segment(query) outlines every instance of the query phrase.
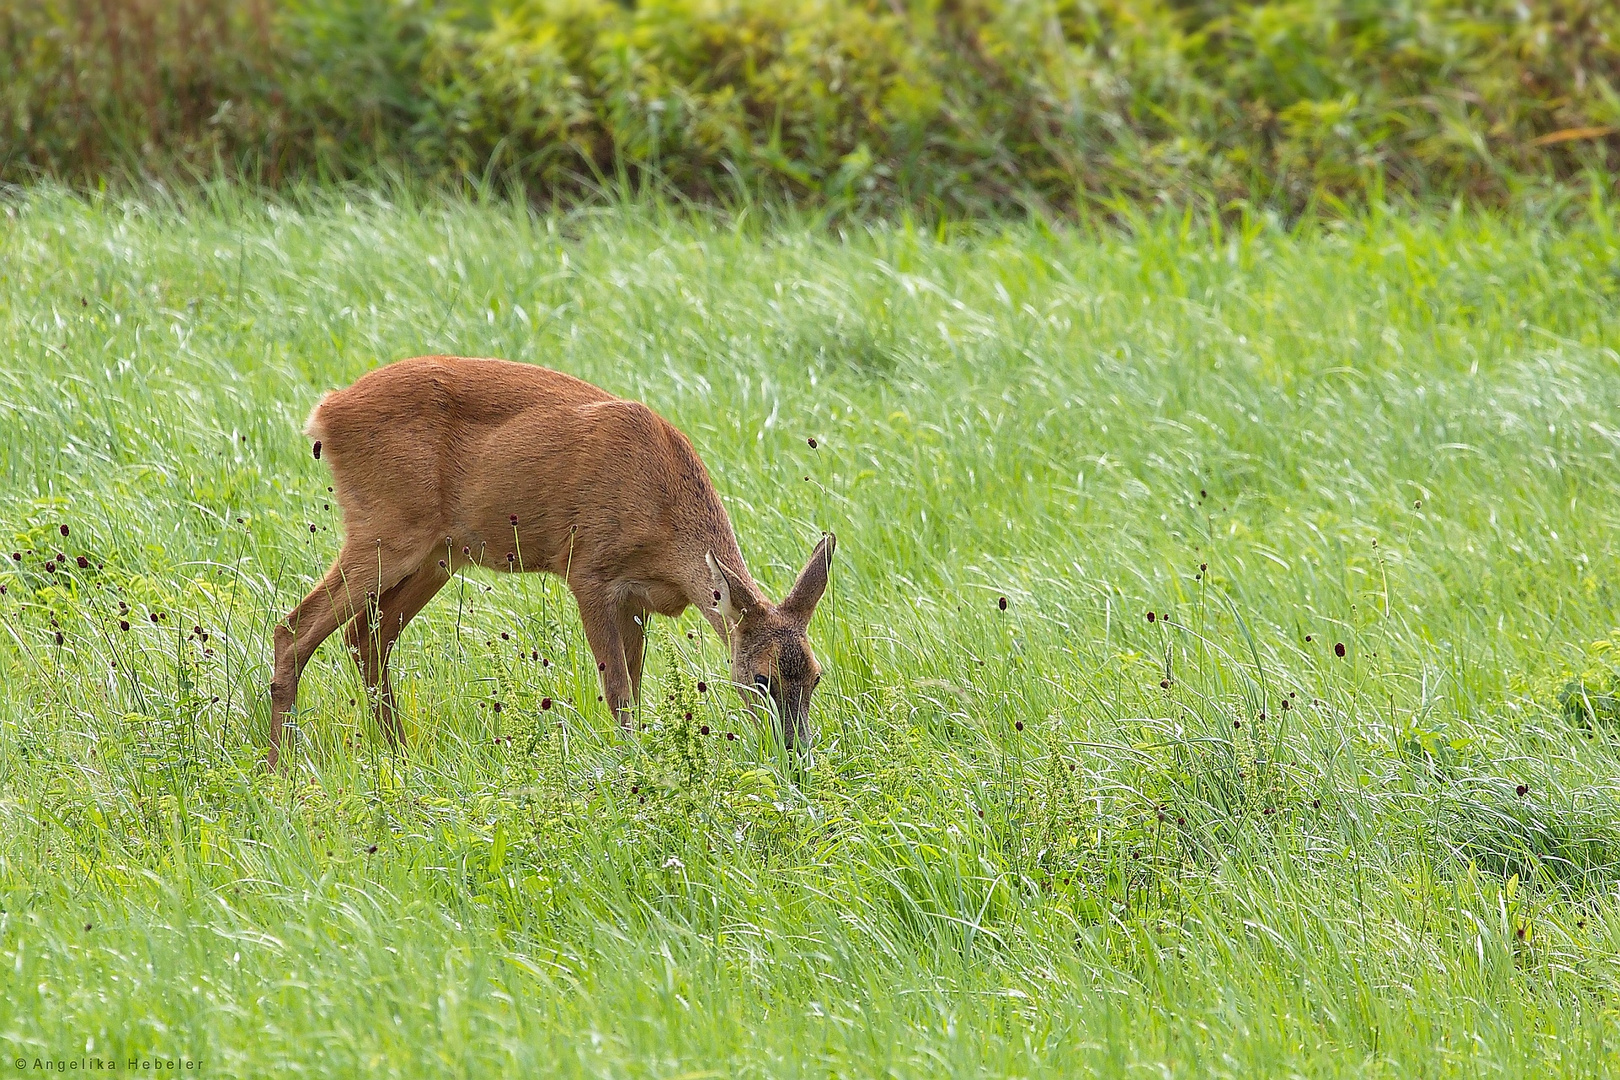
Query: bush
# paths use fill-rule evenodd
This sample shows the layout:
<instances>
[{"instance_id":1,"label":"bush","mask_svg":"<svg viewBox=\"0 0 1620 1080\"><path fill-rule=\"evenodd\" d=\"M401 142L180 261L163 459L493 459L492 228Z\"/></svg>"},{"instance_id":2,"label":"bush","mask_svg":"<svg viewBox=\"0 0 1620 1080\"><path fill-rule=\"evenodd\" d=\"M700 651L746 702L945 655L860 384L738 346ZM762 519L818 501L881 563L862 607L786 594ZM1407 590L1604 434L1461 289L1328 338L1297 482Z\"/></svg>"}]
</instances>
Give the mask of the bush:
<instances>
[{"instance_id":1,"label":"bush","mask_svg":"<svg viewBox=\"0 0 1620 1080\"><path fill-rule=\"evenodd\" d=\"M459 183L498 180L541 198L567 198L626 179L697 199L764 197L879 210L902 205L956 215L1025 207L1060 212L1116 197L1209 205L1239 200L1292 210L1397 192L1419 200L1506 202L1532 187L1620 166L1620 9L1599 0L1412 0L1398 5L1375 0L1028 0L727 0L526 0L516 3L366 0L49 0L13 3L0 10L0 63L14 73L0 90L0 179L56 177L87 185L115 176L241 175L273 184L304 177L363 177L383 166Z\"/></svg>"}]
</instances>

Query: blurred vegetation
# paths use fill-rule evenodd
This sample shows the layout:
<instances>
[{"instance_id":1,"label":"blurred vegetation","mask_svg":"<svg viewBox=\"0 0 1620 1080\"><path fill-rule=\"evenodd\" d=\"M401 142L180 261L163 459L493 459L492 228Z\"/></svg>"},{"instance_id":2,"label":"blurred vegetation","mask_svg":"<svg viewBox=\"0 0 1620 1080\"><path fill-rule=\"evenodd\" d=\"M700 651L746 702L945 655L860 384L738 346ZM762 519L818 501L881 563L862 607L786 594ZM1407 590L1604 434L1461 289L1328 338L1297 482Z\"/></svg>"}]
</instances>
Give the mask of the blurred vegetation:
<instances>
[{"instance_id":1,"label":"blurred vegetation","mask_svg":"<svg viewBox=\"0 0 1620 1080\"><path fill-rule=\"evenodd\" d=\"M1209 207L1239 202L1294 212L1386 197L1497 204L1533 196L1584 174L1608 176L1620 162L1620 6L1605 0L854 0L464 0L0 0L0 179L19 183L42 175L84 185L231 175L267 184L402 174L443 182L520 188L541 201L649 185L677 198L742 202L769 199L880 211L903 207L954 215L1024 209L1061 214L1123 198Z\"/></svg>"}]
</instances>

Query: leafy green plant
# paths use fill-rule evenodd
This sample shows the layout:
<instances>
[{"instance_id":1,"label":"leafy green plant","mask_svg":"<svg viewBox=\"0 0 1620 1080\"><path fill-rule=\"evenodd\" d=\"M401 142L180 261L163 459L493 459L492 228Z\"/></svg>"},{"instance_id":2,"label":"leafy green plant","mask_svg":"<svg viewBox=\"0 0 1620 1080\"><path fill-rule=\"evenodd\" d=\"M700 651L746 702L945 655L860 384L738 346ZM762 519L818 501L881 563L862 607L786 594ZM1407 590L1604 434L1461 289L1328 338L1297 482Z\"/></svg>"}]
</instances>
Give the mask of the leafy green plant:
<instances>
[{"instance_id":1,"label":"leafy green plant","mask_svg":"<svg viewBox=\"0 0 1620 1080\"><path fill-rule=\"evenodd\" d=\"M507 188L552 201L645 185L688 200L799 202L870 213L905 208L940 217L1029 210L1050 214L1118 210L1116 200L1323 210L1395 195L1420 201L1503 202L1615 168L1620 128L1620 14L1596 0L1381 3L1365 0L1175 3L1164 0L1041 0L1037 3L835 0L660 0L627 6L602 0L473 1L281 0L48 0L0 7L0 63L15 74L0 88L0 180L53 176L88 184L143 176L177 180L226 173L269 183L413 173L441 183Z\"/></svg>"}]
</instances>

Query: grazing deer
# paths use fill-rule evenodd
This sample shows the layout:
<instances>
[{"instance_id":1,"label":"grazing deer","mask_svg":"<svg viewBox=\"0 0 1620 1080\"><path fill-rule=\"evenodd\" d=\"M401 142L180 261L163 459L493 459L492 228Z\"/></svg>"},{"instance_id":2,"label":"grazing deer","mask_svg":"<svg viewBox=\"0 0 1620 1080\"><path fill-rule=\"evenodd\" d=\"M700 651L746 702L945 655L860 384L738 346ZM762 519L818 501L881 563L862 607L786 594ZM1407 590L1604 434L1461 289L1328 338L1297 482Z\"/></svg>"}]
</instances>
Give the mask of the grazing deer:
<instances>
[{"instance_id":1,"label":"grazing deer","mask_svg":"<svg viewBox=\"0 0 1620 1080\"><path fill-rule=\"evenodd\" d=\"M324 578L275 629L269 764L277 764L284 715L294 706L300 675L318 645L342 625L363 678L374 693L378 724L394 746L401 738L387 671L388 653L405 626L462 566L476 565L500 571L547 571L563 577L575 598L607 703L626 726L640 697L645 621L651 612L674 617L695 603L730 648L732 682L751 704L773 708L789 746L809 742L808 703L822 672L811 651L806 628L826 586L836 538L825 534L782 604L772 605L749 575L723 505L689 440L650 409L544 367L496 360L433 356L398 361L371 372L318 402L305 428L316 456L329 463L344 524L344 545Z\"/></svg>"}]
</instances>

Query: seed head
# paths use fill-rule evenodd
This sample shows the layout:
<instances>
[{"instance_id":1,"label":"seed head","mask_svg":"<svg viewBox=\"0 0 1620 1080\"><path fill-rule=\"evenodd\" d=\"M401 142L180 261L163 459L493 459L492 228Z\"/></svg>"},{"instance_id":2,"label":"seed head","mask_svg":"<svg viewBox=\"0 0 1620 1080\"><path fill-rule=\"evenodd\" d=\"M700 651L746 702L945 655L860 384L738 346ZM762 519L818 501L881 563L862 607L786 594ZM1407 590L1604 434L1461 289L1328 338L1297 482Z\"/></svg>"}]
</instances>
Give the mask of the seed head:
<instances>
[{"instance_id":1,"label":"seed head","mask_svg":"<svg viewBox=\"0 0 1620 1080\"><path fill-rule=\"evenodd\" d=\"M808 438L808 444L811 449L816 449L818 445L816 438L812 436Z\"/></svg>"},{"instance_id":2,"label":"seed head","mask_svg":"<svg viewBox=\"0 0 1620 1080\"><path fill-rule=\"evenodd\" d=\"M709 725L705 724L700 726L700 733L705 736L706 736L710 733Z\"/></svg>"},{"instance_id":3,"label":"seed head","mask_svg":"<svg viewBox=\"0 0 1620 1080\"><path fill-rule=\"evenodd\" d=\"M321 440L316 440L313 444L312 449L314 458L319 460L321 456L322 444Z\"/></svg>"},{"instance_id":4,"label":"seed head","mask_svg":"<svg viewBox=\"0 0 1620 1080\"><path fill-rule=\"evenodd\" d=\"M1024 730L1024 722L1020 720L1015 722L1015 730L1021 732Z\"/></svg>"},{"instance_id":5,"label":"seed head","mask_svg":"<svg viewBox=\"0 0 1620 1080\"><path fill-rule=\"evenodd\" d=\"M504 641L511 640L508 632L503 631L500 634L501 639Z\"/></svg>"},{"instance_id":6,"label":"seed head","mask_svg":"<svg viewBox=\"0 0 1620 1080\"><path fill-rule=\"evenodd\" d=\"M515 527L518 525L519 521L518 515L512 514L508 516L511 526Z\"/></svg>"},{"instance_id":7,"label":"seed head","mask_svg":"<svg viewBox=\"0 0 1620 1080\"><path fill-rule=\"evenodd\" d=\"M1518 784L1515 789L1516 795L1522 797L1526 795L1528 791L1527 785L1523 784ZM58 636L60 639L60 634Z\"/></svg>"},{"instance_id":8,"label":"seed head","mask_svg":"<svg viewBox=\"0 0 1620 1080\"><path fill-rule=\"evenodd\" d=\"M1313 640L1313 635L1307 634L1304 639L1306 643L1311 643Z\"/></svg>"},{"instance_id":9,"label":"seed head","mask_svg":"<svg viewBox=\"0 0 1620 1080\"><path fill-rule=\"evenodd\" d=\"M542 697L540 704L541 711L548 711L552 706L552 699L549 697Z\"/></svg>"},{"instance_id":10,"label":"seed head","mask_svg":"<svg viewBox=\"0 0 1620 1080\"><path fill-rule=\"evenodd\" d=\"M1343 642L1336 642L1334 648L1335 656L1342 658L1346 655L1346 648Z\"/></svg>"},{"instance_id":11,"label":"seed head","mask_svg":"<svg viewBox=\"0 0 1620 1080\"><path fill-rule=\"evenodd\" d=\"M130 623L126 620L119 620L119 627L121 631L126 632L130 630Z\"/></svg>"},{"instance_id":12,"label":"seed head","mask_svg":"<svg viewBox=\"0 0 1620 1080\"><path fill-rule=\"evenodd\" d=\"M1005 596L1001 596L998 601L999 610L1006 611L1008 607L1008 601Z\"/></svg>"},{"instance_id":13,"label":"seed head","mask_svg":"<svg viewBox=\"0 0 1620 1080\"><path fill-rule=\"evenodd\" d=\"M734 741L736 737L734 733L728 731L725 736L728 741Z\"/></svg>"},{"instance_id":14,"label":"seed head","mask_svg":"<svg viewBox=\"0 0 1620 1080\"><path fill-rule=\"evenodd\" d=\"M76 564L82 570L87 570L90 564L88 558L85 556L81 555L77 557Z\"/></svg>"},{"instance_id":15,"label":"seed head","mask_svg":"<svg viewBox=\"0 0 1620 1080\"><path fill-rule=\"evenodd\" d=\"M69 526L63 523L59 528L60 535L63 537L69 536Z\"/></svg>"},{"instance_id":16,"label":"seed head","mask_svg":"<svg viewBox=\"0 0 1620 1080\"><path fill-rule=\"evenodd\" d=\"M374 844L368 846L367 851L368 854L375 854L378 850L378 845Z\"/></svg>"},{"instance_id":17,"label":"seed head","mask_svg":"<svg viewBox=\"0 0 1620 1080\"><path fill-rule=\"evenodd\" d=\"M1156 613L1150 610L1147 614L1146 618L1149 623L1152 623L1156 621Z\"/></svg>"}]
</instances>

